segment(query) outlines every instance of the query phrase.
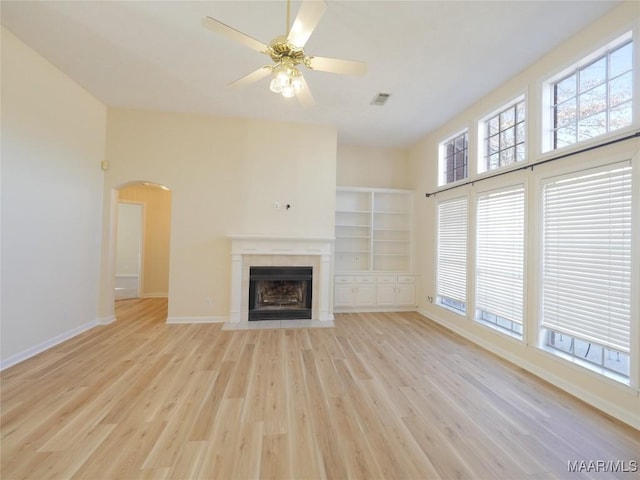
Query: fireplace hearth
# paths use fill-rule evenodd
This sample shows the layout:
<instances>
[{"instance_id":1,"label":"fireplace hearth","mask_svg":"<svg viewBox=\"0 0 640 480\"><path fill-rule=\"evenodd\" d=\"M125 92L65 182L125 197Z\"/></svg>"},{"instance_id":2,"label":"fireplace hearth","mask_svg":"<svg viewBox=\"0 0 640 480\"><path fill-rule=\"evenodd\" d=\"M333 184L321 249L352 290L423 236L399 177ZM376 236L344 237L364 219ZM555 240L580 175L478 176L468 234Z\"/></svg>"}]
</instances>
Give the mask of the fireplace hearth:
<instances>
[{"instance_id":1,"label":"fireplace hearth","mask_svg":"<svg viewBox=\"0 0 640 480\"><path fill-rule=\"evenodd\" d=\"M312 319L312 285L313 267L306 267L257 266L249 268L249 306L248 321L267 320Z\"/></svg>"}]
</instances>

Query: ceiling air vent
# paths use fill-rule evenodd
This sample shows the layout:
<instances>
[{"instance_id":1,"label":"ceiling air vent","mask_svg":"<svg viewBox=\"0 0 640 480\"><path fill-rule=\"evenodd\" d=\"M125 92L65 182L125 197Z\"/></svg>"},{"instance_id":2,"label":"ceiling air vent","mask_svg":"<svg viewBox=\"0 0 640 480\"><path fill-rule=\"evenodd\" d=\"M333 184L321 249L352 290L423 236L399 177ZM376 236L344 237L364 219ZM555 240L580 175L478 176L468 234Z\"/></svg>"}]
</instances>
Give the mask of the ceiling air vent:
<instances>
[{"instance_id":1,"label":"ceiling air vent","mask_svg":"<svg viewBox=\"0 0 640 480\"><path fill-rule=\"evenodd\" d=\"M388 99L391 95L392 94L386 93L378 93L373 99L371 103L371 105L376 105L381 106L385 104Z\"/></svg>"}]
</instances>

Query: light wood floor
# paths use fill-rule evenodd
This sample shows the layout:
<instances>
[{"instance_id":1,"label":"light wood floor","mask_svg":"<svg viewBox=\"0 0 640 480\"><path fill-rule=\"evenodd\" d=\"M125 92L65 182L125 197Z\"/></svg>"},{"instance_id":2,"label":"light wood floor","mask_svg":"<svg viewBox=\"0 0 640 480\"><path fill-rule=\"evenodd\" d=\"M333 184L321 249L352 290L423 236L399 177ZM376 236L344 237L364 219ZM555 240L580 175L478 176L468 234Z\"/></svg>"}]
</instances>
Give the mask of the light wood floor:
<instances>
[{"instance_id":1,"label":"light wood floor","mask_svg":"<svg viewBox=\"0 0 640 480\"><path fill-rule=\"evenodd\" d=\"M614 421L569 396L414 314L338 314L335 328L243 331L221 331L221 325L165 325L166 300L147 299L118 302L116 323L98 327L1 373L2 479L84 478L88 479L191 478L221 479L264 478L510 479L587 478L584 474L567 472L568 460L640 460L640 433ZM638 478L636 473L620 473L619 478ZM599 472L592 477L600 479L613 477Z\"/></svg>"}]
</instances>

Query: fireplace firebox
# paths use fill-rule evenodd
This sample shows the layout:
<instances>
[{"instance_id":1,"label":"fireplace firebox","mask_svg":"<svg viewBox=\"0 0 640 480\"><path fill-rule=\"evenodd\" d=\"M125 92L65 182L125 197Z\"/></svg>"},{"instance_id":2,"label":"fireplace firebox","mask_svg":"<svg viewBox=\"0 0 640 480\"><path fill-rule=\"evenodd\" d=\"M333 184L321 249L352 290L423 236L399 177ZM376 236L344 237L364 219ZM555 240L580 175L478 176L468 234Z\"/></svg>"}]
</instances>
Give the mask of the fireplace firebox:
<instances>
[{"instance_id":1,"label":"fireplace firebox","mask_svg":"<svg viewBox=\"0 0 640 480\"><path fill-rule=\"evenodd\" d=\"M267 267L250 267L249 290L249 306L248 317L249 321L264 320L312 319L311 307L312 293L312 283L313 267L279 267L269 266Z\"/></svg>"}]
</instances>

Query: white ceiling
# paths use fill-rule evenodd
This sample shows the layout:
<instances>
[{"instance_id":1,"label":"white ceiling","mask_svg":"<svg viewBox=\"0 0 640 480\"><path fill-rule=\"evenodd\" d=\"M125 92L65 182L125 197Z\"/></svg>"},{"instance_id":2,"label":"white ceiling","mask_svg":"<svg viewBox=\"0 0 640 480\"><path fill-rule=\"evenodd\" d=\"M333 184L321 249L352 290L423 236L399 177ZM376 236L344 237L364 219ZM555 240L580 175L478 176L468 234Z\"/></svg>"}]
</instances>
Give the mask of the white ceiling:
<instances>
[{"instance_id":1,"label":"white ceiling","mask_svg":"<svg viewBox=\"0 0 640 480\"><path fill-rule=\"evenodd\" d=\"M265 43L285 32L286 2L281 1L11 1L1 0L2 24L103 102L110 106L337 125L340 144L399 147L408 146L470 105L617 4L608 1L328 1L327 11L305 47L305 54L367 61L370 70L363 78L302 70L318 104L308 109L269 91L267 78L242 90L227 89L226 84L270 62L269 58L201 27L200 20L209 15ZM384 107L369 105L378 92L392 93ZM292 20L301 3L293 0L291 6Z\"/></svg>"}]
</instances>

